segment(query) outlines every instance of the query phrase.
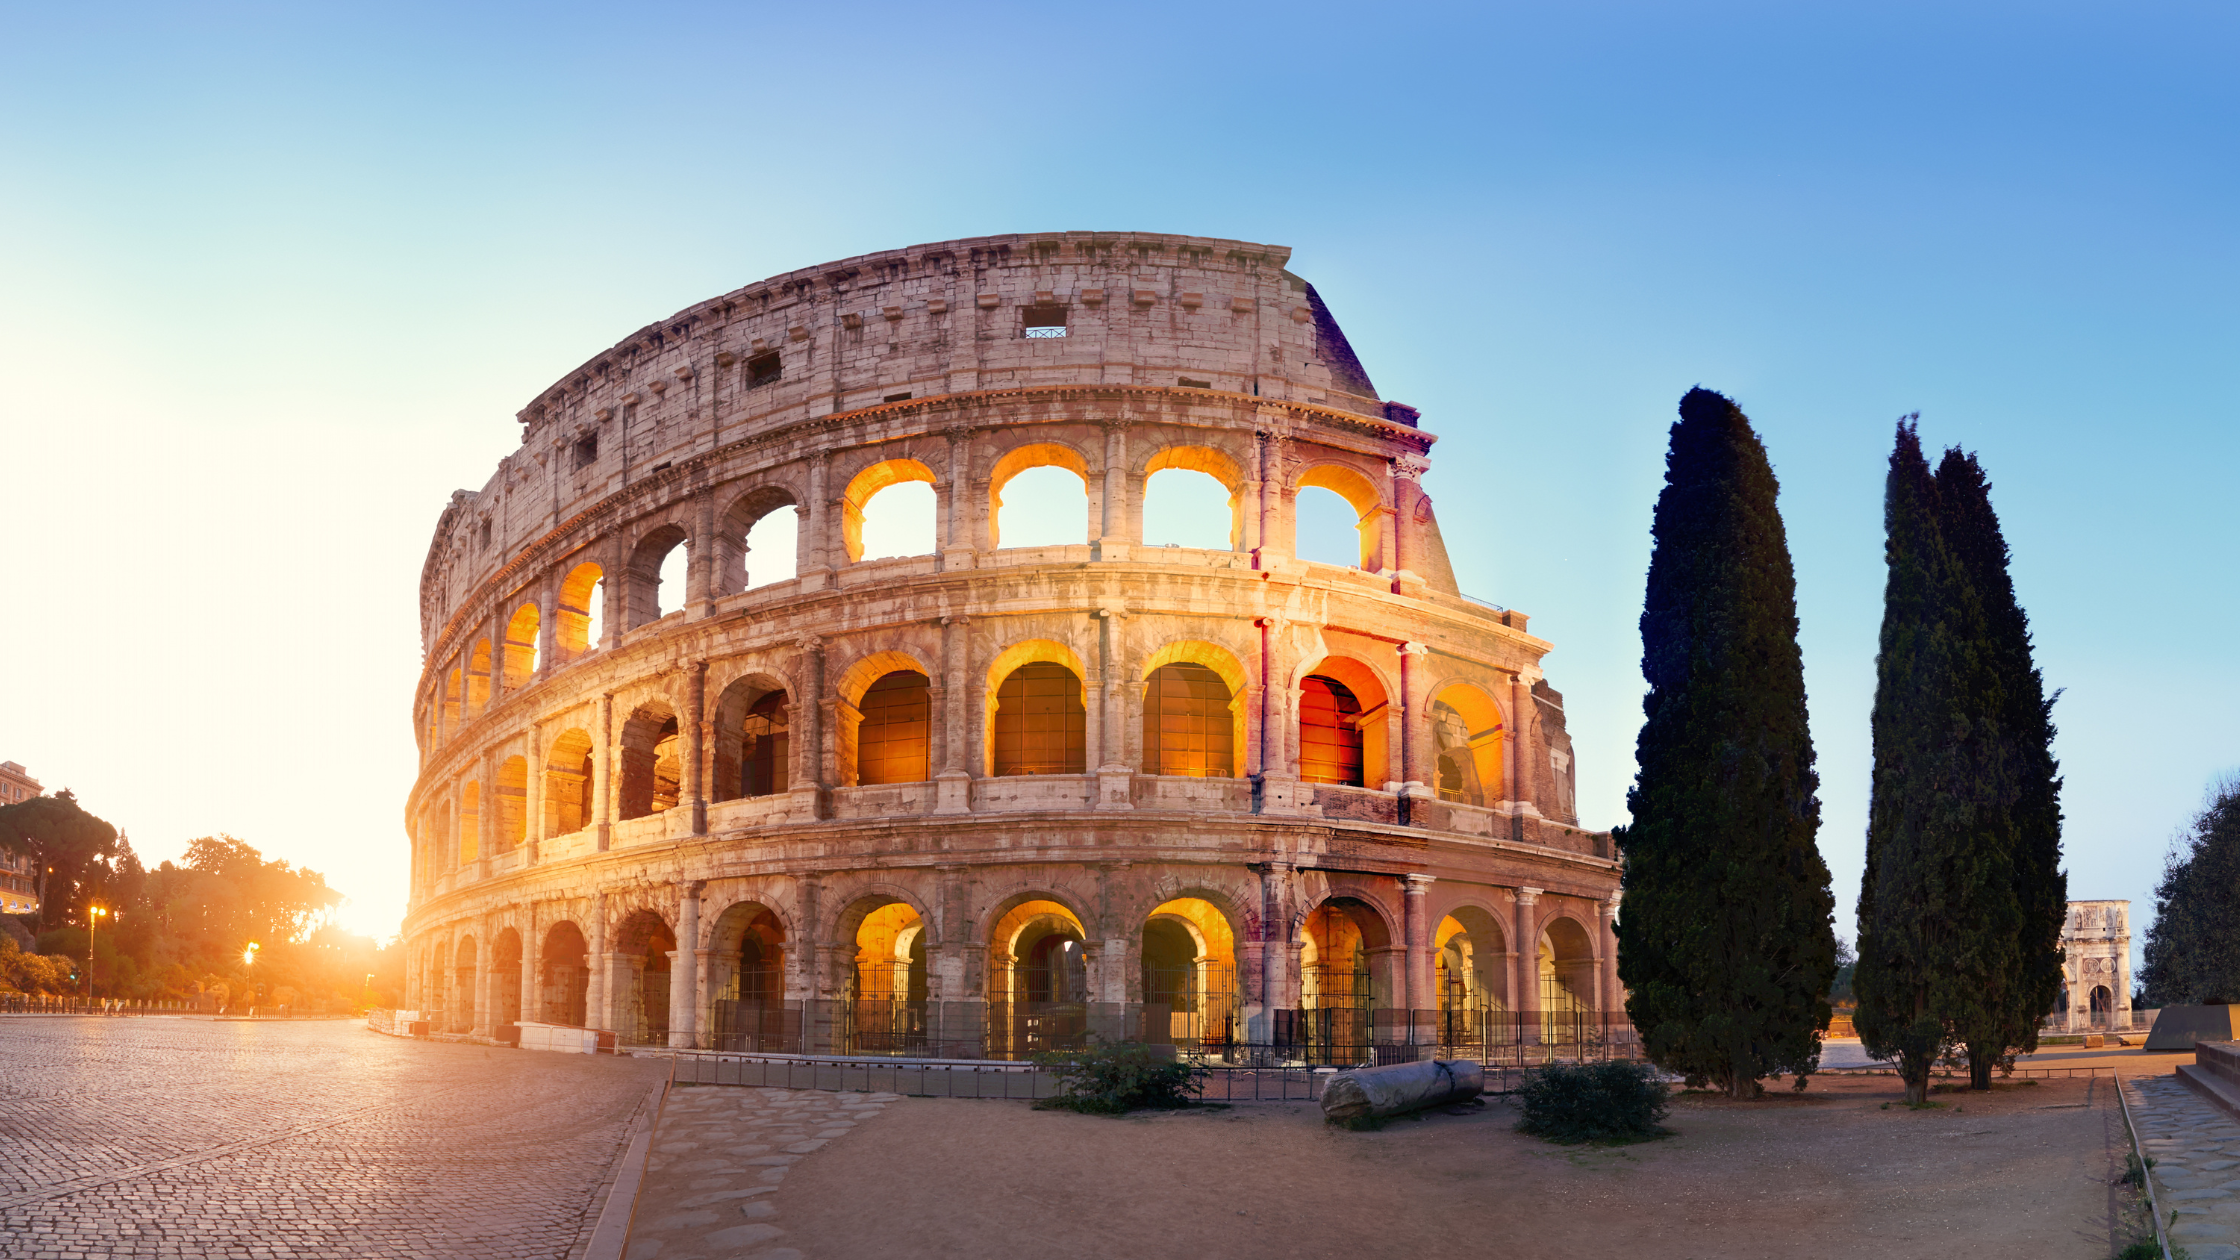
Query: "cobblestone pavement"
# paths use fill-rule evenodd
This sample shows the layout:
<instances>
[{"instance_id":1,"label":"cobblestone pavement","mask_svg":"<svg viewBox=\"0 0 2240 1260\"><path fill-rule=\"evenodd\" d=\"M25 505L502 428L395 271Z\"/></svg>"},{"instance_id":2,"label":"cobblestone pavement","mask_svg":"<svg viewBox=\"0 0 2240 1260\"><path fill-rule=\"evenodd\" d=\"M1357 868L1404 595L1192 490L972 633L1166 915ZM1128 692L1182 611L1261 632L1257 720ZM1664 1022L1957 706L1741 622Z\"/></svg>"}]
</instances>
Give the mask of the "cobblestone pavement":
<instances>
[{"instance_id":1,"label":"cobblestone pavement","mask_svg":"<svg viewBox=\"0 0 2240 1260\"><path fill-rule=\"evenodd\" d=\"M667 1071L655 1062L404 1041L373 1033L357 1022L262 1023L198 1018L0 1017L0 1257L63 1260L117 1256L260 1260L293 1257L564 1257L582 1254L636 1111Z\"/></svg>"},{"instance_id":2,"label":"cobblestone pavement","mask_svg":"<svg viewBox=\"0 0 2240 1260\"><path fill-rule=\"evenodd\" d=\"M803 1260L803 1252L785 1245L778 1189L792 1167L881 1113L898 1095L711 1086L678 1086L668 1096L635 1211L625 1260Z\"/></svg>"},{"instance_id":3,"label":"cobblestone pavement","mask_svg":"<svg viewBox=\"0 0 2240 1260\"><path fill-rule=\"evenodd\" d=\"M2123 1085L2144 1150L2155 1163L2152 1172L2159 1204L2173 1250L2183 1246L2193 1260L2240 1260L2240 1125L2171 1075L2125 1080Z\"/></svg>"}]
</instances>

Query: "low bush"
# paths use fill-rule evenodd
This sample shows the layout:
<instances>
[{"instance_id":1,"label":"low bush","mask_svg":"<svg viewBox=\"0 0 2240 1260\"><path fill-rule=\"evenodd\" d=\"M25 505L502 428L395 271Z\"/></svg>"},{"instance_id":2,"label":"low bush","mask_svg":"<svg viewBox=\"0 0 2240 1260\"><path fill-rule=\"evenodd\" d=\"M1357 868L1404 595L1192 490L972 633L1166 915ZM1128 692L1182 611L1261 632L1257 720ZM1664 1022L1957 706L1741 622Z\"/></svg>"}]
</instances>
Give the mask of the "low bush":
<instances>
[{"instance_id":1,"label":"low bush","mask_svg":"<svg viewBox=\"0 0 2240 1260\"><path fill-rule=\"evenodd\" d=\"M1169 1109L1192 1106L1203 1089L1204 1069L1135 1042L1099 1044L1079 1051L1052 1052L1035 1056L1037 1064L1059 1077L1060 1094L1036 1103L1037 1109L1065 1109L1089 1114L1118 1115L1141 1109Z\"/></svg>"},{"instance_id":2,"label":"low bush","mask_svg":"<svg viewBox=\"0 0 2240 1260\"><path fill-rule=\"evenodd\" d=\"M1646 1063L1612 1061L1580 1064L1555 1063L1527 1074L1517 1092L1525 1114L1517 1130L1555 1142L1634 1141L1666 1135L1659 1122L1669 1113L1669 1088Z\"/></svg>"}]
</instances>

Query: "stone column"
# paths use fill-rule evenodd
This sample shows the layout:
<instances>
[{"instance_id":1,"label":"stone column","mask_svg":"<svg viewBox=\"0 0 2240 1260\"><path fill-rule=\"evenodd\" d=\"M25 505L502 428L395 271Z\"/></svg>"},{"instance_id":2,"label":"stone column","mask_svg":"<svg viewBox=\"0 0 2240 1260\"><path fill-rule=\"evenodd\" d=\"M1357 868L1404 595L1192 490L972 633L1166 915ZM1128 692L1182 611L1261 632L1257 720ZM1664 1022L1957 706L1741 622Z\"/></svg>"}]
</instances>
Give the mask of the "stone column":
<instances>
[{"instance_id":1,"label":"stone column","mask_svg":"<svg viewBox=\"0 0 2240 1260\"><path fill-rule=\"evenodd\" d=\"M627 556L622 550L623 540L618 537L610 540L602 567L602 581L600 591L602 600L600 650L612 650L619 643L626 615L627 569Z\"/></svg>"},{"instance_id":2,"label":"stone column","mask_svg":"<svg viewBox=\"0 0 2240 1260\"><path fill-rule=\"evenodd\" d=\"M1292 767L1289 744L1291 735L1289 659L1282 649L1285 621L1279 617L1265 617L1256 620L1261 632L1259 775L1256 808L1263 814L1296 814L1312 793L1298 782Z\"/></svg>"},{"instance_id":3,"label":"stone column","mask_svg":"<svg viewBox=\"0 0 2240 1260\"><path fill-rule=\"evenodd\" d=\"M941 566L944 571L975 568L978 547L973 526L972 480L970 473L970 441L973 430L966 426L955 426L946 430L947 448L947 488L940 502L942 513L938 524L941 531Z\"/></svg>"},{"instance_id":4,"label":"stone column","mask_svg":"<svg viewBox=\"0 0 2240 1260\"><path fill-rule=\"evenodd\" d=\"M1436 975L1433 952L1433 927L1426 908L1425 895L1435 877L1418 873L1412 873L1403 877L1404 930L1406 939L1406 987L1408 1008L1416 1012L1435 1011L1438 1005L1435 987Z\"/></svg>"},{"instance_id":5,"label":"stone column","mask_svg":"<svg viewBox=\"0 0 2240 1260\"><path fill-rule=\"evenodd\" d=\"M935 920L929 927L938 933L928 945L928 984L930 1001L953 1003L967 1001L966 952L971 947L962 867L955 865L937 866Z\"/></svg>"},{"instance_id":6,"label":"stone column","mask_svg":"<svg viewBox=\"0 0 2240 1260\"><path fill-rule=\"evenodd\" d=\"M506 639L506 626L501 614L494 614L488 626L486 641L491 645L486 668L486 694L483 712L488 713L498 709L504 694L504 666Z\"/></svg>"},{"instance_id":7,"label":"stone column","mask_svg":"<svg viewBox=\"0 0 2240 1260\"><path fill-rule=\"evenodd\" d=\"M694 660L686 666L687 714L681 728L684 738L684 792L689 802L692 835L699 836L707 834L706 751L707 747L706 686L707 660Z\"/></svg>"},{"instance_id":8,"label":"stone column","mask_svg":"<svg viewBox=\"0 0 2240 1260\"><path fill-rule=\"evenodd\" d=\"M596 743L593 767L592 799L591 808L594 851L606 851L610 847L612 810L610 802L613 758L612 741L613 692L602 692L598 703L592 736Z\"/></svg>"},{"instance_id":9,"label":"stone column","mask_svg":"<svg viewBox=\"0 0 2240 1260\"><path fill-rule=\"evenodd\" d=\"M478 940L474 982L474 1010L471 1035L482 1038L494 1036L495 952L495 937L492 927L492 917L486 913L476 924Z\"/></svg>"},{"instance_id":10,"label":"stone column","mask_svg":"<svg viewBox=\"0 0 2240 1260\"><path fill-rule=\"evenodd\" d=\"M836 567L847 559L844 540L838 537L837 515L832 509L828 487L828 457L820 451L810 462L808 519L803 523L802 538L808 542L809 563L799 568L798 574L803 590L826 589L834 584L833 574Z\"/></svg>"},{"instance_id":11,"label":"stone column","mask_svg":"<svg viewBox=\"0 0 2240 1260\"><path fill-rule=\"evenodd\" d=\"M1258 1044L1274 1044L1278 1031L1278 1015L1292 1008L1291 944L1291 917L1289 913L1289 863L1279 858L1270 860L1260 868L1262 907L1260 939L1261 947L1260 969L1261 1013L1249 1039Z\"/></svg>"},{"instance_id":12,"label":"stone column","mask_svg":"<svg viewBox=\"0 0 2240 1260\"><path fill-rule=\"evenodd\" d=\"M1598 944L1603 957L1598 972L1597 1004L1606 1027L1625 1018L1624 989L1619 975L1618 958L1619 945L1615 932L1620 900L1619 894L1615 892L1599 904L1600 930Z\"/></svg>"},{"instance_id":13,"label":"stone column","mask_svg":"<svg viewBox=\"0 0 2240 1260\"><path fill-rule=\"evenodd\" d=\"M1529 794L1529 774L1523 763L1526 747L1523 731L1528 706L1532 703L1529 685L1521 673L1512 677L1509 712L1503 728L1503 769L1512 840L1523 842Z\"/></svg>"},{"instance_id":14,"label":"stone column","mask_svg":"<svg viewBox=\"0 0 2240 1260\"><path fill-rule=\"evenodd\" d=\"M537 930L536 902L530 901L525 908L525 920L522 930L522 944L520 960L519 1021L542 1022L541 996L537 983L541 942Z\"/></svg>"},{"instance_id":15,"label":"stone column","mask_svg":"<svg viewBox=\"0 0 2240 1260\"><path fill-rule=\"evenodd\" d=\"M1393 591L1404 595L1421 596L1424 592L1424 582L1413 566L1421 561L1422 548L1417 516L1423 497L1420 480L1429 462L1417 455L1404 455L1393 460L1394 533L1393 538Z\"/></svg>"},{"instance_id":16,"label":"stone column","mask_svg":"<svg viewBox=\"0 0 2240 1260\"><path fill-rule=\"evenodd\" d=\"M718 554L713 490L704 489L696 496L695 533L689 544L690 591L698 598L679 602L680 606L691 610L687 616L696 619L713 615L716 600L722 596L719 587L721 567Z\"/></svg>"},{"instance_id":17,"label":"stone column","mask_svg":"<svg viewBox=\"0 0 2240 1260\"><path fill-rule=\"evenodd\" d=\"M545 810L544 793L547 785L544 770L544 745L541 723L532 723L527 732L525 754L526 772L525 776L524 865L533 865L539 860L542 842L545 838Z\"/></svg>"},{"instance_id":18,"label":"stone column","mask_svg":"<svg viewBox=\"0 0 2240 1260\"><path fill-rule=\"evenodd\" d=\"M965 766L965 748L967 741L967 683L969 644L967 620L963 615L942 616L940 679L933 689L936 802L934 812L938 814L960 814L970 812L970 775Z\"/></svg>"},{"instance_id":19,"label":"stone column","mask_svg":"<svg viewBox=\"0 0 2240 1260\"><path fill-rule=\"evenodd\" d=\"M481 786L478 804L478 853L477 872L478 878L490 875L494 855L500 840L500 810L498 806L497 775L498 760L494 749L486 748L479 757Z\"/></svg>"},{"instance_id":20,"label":"stone column","mask_svg":"<svg viewBox=\"0 0 2240 1260\"><path fill-rule=\"evenodd\" d=\"M1538 931L1534 906L1544 889L1521 887L1515 891L1514 948L1512 970L1513 1005L1520 1018L1520 1043L1537 1044L1539 1040L1540 991L1538 957Z\"/></svg>"},{"instance_id":21,"label":"stone column","mask_svg":"<svg viewBox=\"0 0 2240 1260\"><path fill-rule=\"evenodd\" d=\"M1119 639L1123 611L1114 606L1098 609L1100 631L1099 638L1098 681L1093 697L1098 710L1090 716L1098 729L1092 754L1100 758L1095 767L1097 777L1096 808L1100 810L1132 810L1130 782L1131 769L1125 758L1125 736L1123 728L1122 658L1123 646Z\"/></svg>"},{"instance_id":22,"label":"stone column","mask_svg":"<svg viewBox=\"0 0 2240 1260\"><path fill-rule=\"evenodd\" d=\"M700 979L702 972L698 965L704 951L700 949L699 918L703 881L688 881L680 885L676 950L673 954L670 994L669 1043L673 1048L694 1048L697 1044Z\"/></svg>"},{"instance_id":23,"label":"stone column","mask_svg":"<svg viewBox=\"0 0 2240 1260\"><path fill-rule=\"evenodd\" d=\"M588 971L585 1024L592 1029L609 1029L612 1025L608 1017L608 994L611 966L611 958L607 951L605 893L593 895L591 906L591 932L585 963Z\"/></svg>"},{"instance_id":24,"label":"stone column","mask_svg":"<svg viewBox=\"0 0 2240 1260\"><path fill-rule=\"evenodd\" d=\"M1238 537L1234 548L1255 557L1255 568L1259 567L1257 560L1261 545L1263 490L1262 466L1264 459L1260 450L1266 439L1265 433L1256 433L1254 456L1243 471L1244 479L1241 485L1233 489L1234 499L1232 532Z\"/></svg>"},{"instance_id":25,"label":"stone column","mask_svg":"<svg viewBox=\"0 0 2240 1260\"><path fill-rule=\"evenodd\" d=\"M535 643L536 653L534 679L540 681L548 676L552 667L556 643L556 626L558 611L558 601L554 579L549 573L539 587L537 597L539 620Z\"/></svg>"},{"instance_id":26,"label":"stone column","mask_svg":"<svg viewBox=\"0 0 2240 1260\"><path fill-rule=\"evenodd\" d=\"M1130 530L1131 510L1128 495L1128 462L1125 421L1104 421L1106 438L1104 461L1105 466L1096 556L1098 560L1114 561L1128 558L1132 539Z\"/></svg>"},{"instance_id":27,"label":"stone column","mask_svg":"<svg viewBox=\"0 0 2240 1260\"><path fill-rule=\"evenodd\" d=\"M1430 748L1427 698L1419 694L1424 684L1424 660L1429 648L1419 642L1404 642L1398 648L1400 692L1397 714L1402 771L1400 817L1404 825L1423 826L1429 821L1415 807L1416 801L1437 798L1429 761Z\"/></svg>"},{"instance_id":28,"label":"stone column","mask_svg":"<svg viewBox=\"0 0 2240 1260\"><path fill-rule=\"evenodd\" d=\"M828 785L824 748L825 688L824 647L821 639L811 634L796 641L802 659L794 675L801 692L788 698L791 718L795 726L789 753L795 762L789 784L788 819L799 822L818 819L823 789Z\"/></svg>"}]
</instances>

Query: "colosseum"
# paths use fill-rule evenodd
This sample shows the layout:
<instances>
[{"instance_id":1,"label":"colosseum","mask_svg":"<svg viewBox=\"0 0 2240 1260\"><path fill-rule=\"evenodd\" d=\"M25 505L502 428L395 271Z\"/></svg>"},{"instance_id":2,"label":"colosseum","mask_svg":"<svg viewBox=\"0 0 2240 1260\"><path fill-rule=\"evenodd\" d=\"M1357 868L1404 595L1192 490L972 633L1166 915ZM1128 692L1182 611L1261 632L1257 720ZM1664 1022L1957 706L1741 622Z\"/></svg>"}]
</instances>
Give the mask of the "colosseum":
<instances>
[{"instance_id":1,"label":"colosseum","mask_svg":"<svg viewBox=\"0 0 2240 1260\"><path fill-rule=\"evenodd\" d=\"M1460 593L1422 478L1433 441L1414 408L1381 399L1331 313L1281 247L1184 236L1075 232L966 239L857 257L752 283L636 331L553 384L518 413L523 441L479 491L457 491L436 527L420 586L425 665L411 707L421 766L405 812L412 862L407 1001L443 1032L509 1041L524 1028L594 1029L615 1043L758 1052L1008 1058L1093 1037L1144 1041L1194 1056L1308 1063L1546 1041L1622 1019L1611 922L1619 873L1608 835L1578 825L1570 740L1525 615ZM1055 540L1004 510L1006 490L1035 484L1077 506ZM1301 517L1335 510L1346 554L1301 558Z\"/></svg>"}]
</instances>

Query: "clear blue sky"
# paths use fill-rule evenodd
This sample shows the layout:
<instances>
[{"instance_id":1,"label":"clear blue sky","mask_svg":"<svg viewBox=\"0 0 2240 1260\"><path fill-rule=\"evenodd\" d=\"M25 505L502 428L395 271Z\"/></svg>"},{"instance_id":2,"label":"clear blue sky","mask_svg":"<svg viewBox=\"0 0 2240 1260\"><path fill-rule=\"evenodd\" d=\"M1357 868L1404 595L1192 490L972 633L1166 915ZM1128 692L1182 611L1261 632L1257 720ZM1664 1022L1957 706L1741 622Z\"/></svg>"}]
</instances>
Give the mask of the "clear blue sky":
<instances>
[{"instance_id":1,"label":"clear blue sky","mask_svg":"<svg viewBox=\"0 0 2240 1260\"><path fill-rule=\"evenodd\" d=\"M1636 621L1666 430L1679 395L1697 382L1735 395L1760 427L1785 488L1842 931L1860 872L1880 563L1880 485L1895 418L1919 408L1926 440L1977 449L1991 473L2062 725L2072 895L2132 898L2141 924L2162 851L2215 776L2240 765L2234 650L2236 211L2240 31L2229 7L2091 5L1017 6L98 8L8 3L0 12L0 526L6 545L0 755L78 792L156 858L219 829L330 873L364 928L391 931L402 905L418 565L450 490L478 486L518 435L512 412L562 372L649 320L768 273L918 241L1027 229L1143 229L1281 242L1328 299L1384 394L1417 405L1441 440L1430 482L1465 590L1533 613L1579 744L1582 809L1594 826L1621 822L1640 693Z\"/></svg>"}]
</instances>

